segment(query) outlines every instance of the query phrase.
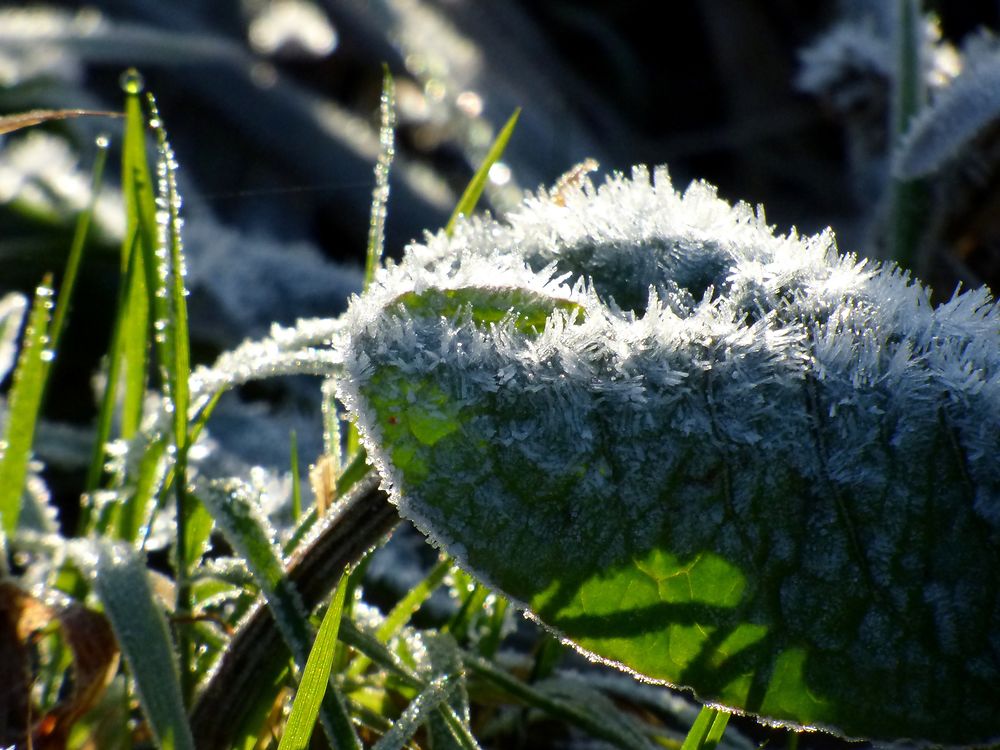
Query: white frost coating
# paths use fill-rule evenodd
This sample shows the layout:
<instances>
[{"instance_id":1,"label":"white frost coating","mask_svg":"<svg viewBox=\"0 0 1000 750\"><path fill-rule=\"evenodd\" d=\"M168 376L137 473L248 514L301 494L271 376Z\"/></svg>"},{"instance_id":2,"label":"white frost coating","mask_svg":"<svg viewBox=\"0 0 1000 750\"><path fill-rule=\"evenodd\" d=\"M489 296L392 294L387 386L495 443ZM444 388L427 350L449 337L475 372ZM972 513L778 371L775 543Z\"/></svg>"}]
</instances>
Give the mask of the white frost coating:
<instances>
[{"instance_id":1,"label":"white frost coating","mask_svg":"<svg viewBox=\"0 0 1000 750\"><path fill-rule=\"evenodd\" d=\"M199 367L192 374L190 382L192 408L200 407L217 392L240 385L253 380L288 375L308 374L326 376L339 372L342 359L337 343L343 334L343 322L339 319L307 319L298 321L293 327L273 326L269 337L259 340L247 340L235 349L221 354L212 367Z\"/></svg>"}]
</instances>

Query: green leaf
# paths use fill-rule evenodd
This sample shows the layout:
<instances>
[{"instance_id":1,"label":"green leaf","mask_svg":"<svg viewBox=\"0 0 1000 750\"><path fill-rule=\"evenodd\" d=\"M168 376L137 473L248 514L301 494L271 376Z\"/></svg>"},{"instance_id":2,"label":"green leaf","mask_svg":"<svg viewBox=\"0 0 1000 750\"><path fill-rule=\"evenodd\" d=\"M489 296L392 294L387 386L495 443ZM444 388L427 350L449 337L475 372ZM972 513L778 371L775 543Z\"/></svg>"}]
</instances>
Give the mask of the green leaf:
<instances>
[{"instance_id":1,"label":"green leaf","mask_svg":"<svg viewBox=\"0 0 1000 750\"><path fill-rule=\"evenodd\" d=\"M306 750L330 679L337 642L337 637L343 610L347 574L345 573L335 591L311 650L300 680L290 714L277 750Z\"/></svg>"},{"instance_id":2,"label":"green leaf","mask_svg":"<svg viewBox=\"0 0 1000 750\"><path fill-rule=\"evenodd\" d=\"M517 124L521 109L517 108L500 131L482 163L467 186L446 225L445 232L450 235L460 217L471 215L485 187L489 174L490 169L501 157Z\"/></svg>"},{"instance_id":3,"label":"green leaf","mask_svg":"<svg viewBox=\"0 0 1000 750\"><path fill-rule=\"evenodd\" d=\"M52 354L48 347L49 343L48 334L52 303L51 279L47 279L36 291L29 316L9 396L9 409L0 456L0 515L3 531L7 536L13 535L17 527L22 505L22 498L31 450Z\"/></svg>"},{"instance_id":4,"label":"green leaf","mask_svg":"<svg viewBox=\"0 0 1000 750\"><path fill-rule=\"evenodd\" d=\"M177 664L166 622L150 587L145 564L128 546L97 542L92 544L80 542L81 567L89 569L92 584L110 620L136 685L141 705L158 746L167 750L195 750L181 694Z\"/></svg>"},{"instance_id":5,"label":"green leaf","mask_svg":"<svg viewBox=\"0 0 1000 750\"><path fill-rule=\"evenodd\" d=\"M850 737L952 744L988 744L1000 736L1000 659L993 636L1000 628L1000 405L993 384L1000 382L1000 311L984 289L932 308L924 290L894 268L873 269L836 254L831 235L779 237L749 206L729 206L702 183L676 193L665 172L636 171L632 181L617 175L600 188L531 198L504 223L487 224L450 239L442 233L416 248L347 313L353 327L340 394L358 419L369 455L392 489L399 510L478 579L498 589L580 650L660 682L691 688L702 701Z\"/></svg>"}]
</instances>

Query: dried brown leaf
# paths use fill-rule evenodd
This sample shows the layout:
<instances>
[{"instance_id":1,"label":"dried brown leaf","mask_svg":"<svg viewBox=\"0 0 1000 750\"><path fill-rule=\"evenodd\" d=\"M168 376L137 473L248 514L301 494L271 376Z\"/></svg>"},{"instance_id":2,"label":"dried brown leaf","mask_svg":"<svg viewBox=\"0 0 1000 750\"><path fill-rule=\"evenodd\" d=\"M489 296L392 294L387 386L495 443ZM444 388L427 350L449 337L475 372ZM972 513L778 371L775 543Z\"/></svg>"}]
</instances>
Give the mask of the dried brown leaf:
<instances>
[{"instance_id":1,"label":"dried brown leaf","mask_svg":"<svg viewBox=\"0 0 1000 750\"><path fill-rule=\"evenodd\" d=\"M78 109L44 110L39 109L11 115L0 116L0 135L16 131L28 127L48 122L87 116L114 117L122 117L122 113L110 111L102 111Z\"/></svg>"}]
</instances>

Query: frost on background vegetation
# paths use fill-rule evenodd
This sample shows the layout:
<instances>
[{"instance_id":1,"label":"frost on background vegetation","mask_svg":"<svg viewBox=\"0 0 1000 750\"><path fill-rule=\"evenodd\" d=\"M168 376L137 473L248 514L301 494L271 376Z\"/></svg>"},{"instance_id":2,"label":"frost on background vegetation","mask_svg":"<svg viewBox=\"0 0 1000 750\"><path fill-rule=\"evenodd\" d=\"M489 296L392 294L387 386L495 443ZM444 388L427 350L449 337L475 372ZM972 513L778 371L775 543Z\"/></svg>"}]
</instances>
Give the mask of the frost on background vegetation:
<instances>
[{"instance_id":1,"label":"frost on background vegetation","mask_svg":"<svg viewBox=\"0 0 1000 750\"><path fill-rule=\"evenodd\" d=\"M24 136L5 142L0 150L0 204L10 204L17 209L40 213L56 220L83 210L89 200L91 187L89 177L78 169L79 158L64 139L38 131L31 131ZM105 189L95 204L93 218L98 239L107 242L124 235L124 215L121 209L121 193Z\"/></svg>"},{"instance_id":2,"label":"frost on background vegetation","mask_svg":"<svg viewBox=\"0 0 1000 750\"><path fill-rule=\"evenodd\" d=\"M939 170L948 162L964 154L968 160L970 148L974 139L995 124L1000 114L1000 45L992 35L984 33L969 42L964 50L964 66L960 75L938 93L931 105L918 114L894 157L894 171L898 177L905 179L924 177Z\"/></svg>"},{"instance_id":3,"label":"frost on background vegetation","mask_svg":"<svg viewBox=\"0 0 1000 750\"><path fill-rule=\"evenodd\" d=\"M459 560L588 650L654 678L693 686L700 696L770 717L873 738L916 737L953 744L1000 735L988 709L1000 698L1000 657L986 635L1000 628L996 559L1000 525L1000 314L985 288L957 296L934 309L927 291L897 270L838 255L832 234L776 237L759 212L725 203L704 182L675 193L665 170L636 169L631 179L613 177L600 187L531 198L504 223L473 221L409 247L403 262L380 273L366 296L351 302L342 397L358 418L369 450L401 510ZM641 614L694 603L700 603L699 631L674 632L676 615ZM704 586L670 586L697 574Z\"/></svg>"},{"instance_id":4,"label":"frost on background vegetation","mask_svg":"<svg viewBox=\"0 0 1000 750\"><path fill-rule=\"evenodd\" d=\"M887 158L889 150L888 110L895 78L891 19L884 17L888 3L865 3L863 11L848 15L799 52L800 69L795 83L799 90L818 98L846 128L848 154L859 198L865 201L874 201L881 195L889 173ZM924 22L924 44L922 52L925 84L932 93L946 88L962 68L962 56L943 36L936 20L929 18Z\"/></svg>"}]
</instances>

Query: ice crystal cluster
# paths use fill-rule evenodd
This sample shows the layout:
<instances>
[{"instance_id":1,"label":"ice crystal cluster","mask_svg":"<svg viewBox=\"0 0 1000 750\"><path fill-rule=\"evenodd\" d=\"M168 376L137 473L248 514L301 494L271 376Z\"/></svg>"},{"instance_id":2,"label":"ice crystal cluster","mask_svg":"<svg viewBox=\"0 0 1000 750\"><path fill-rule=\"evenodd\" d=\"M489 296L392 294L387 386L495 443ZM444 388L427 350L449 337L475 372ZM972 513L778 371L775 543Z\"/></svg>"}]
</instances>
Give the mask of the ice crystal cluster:
<instances>
[{"instance_id":1,"label":"ice crystal cluster","mask_svg":"<svg viewBox=\"0 0 1000 750\"><path fill-rule=\"evenodd\" d=\"M341 397L356 415L368 449L403 513L463 564L586 652L655 680L691 688L702 698L780 722L825 728L846 736L963 745L1000 739L1000 379L1000 315L987 290L966 292L934 308L925 289L897 270L838 254L832 234L777 236L758 209L726 203L704 182L676 192L665 169L636 168L630 176L531 196L503 222L474 220L410 246L402 262L384 270L348 311Z\"/></svg>"}]
</instances>

